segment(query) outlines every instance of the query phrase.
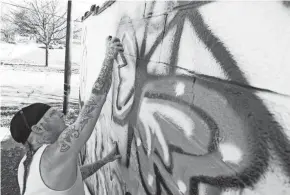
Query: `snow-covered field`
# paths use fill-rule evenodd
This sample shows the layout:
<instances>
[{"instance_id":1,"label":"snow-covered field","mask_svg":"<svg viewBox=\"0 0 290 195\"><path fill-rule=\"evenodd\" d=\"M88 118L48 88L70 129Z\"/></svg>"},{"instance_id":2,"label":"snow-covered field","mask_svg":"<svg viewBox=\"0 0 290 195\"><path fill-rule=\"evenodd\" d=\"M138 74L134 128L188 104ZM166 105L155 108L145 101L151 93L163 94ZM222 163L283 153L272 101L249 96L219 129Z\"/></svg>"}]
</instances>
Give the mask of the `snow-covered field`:
<instances>
[{"instance_id":1,"label":"snow-covered field","mask_svg":"<svg viewBox=\"0 0 290 195\"><path fill-rule=\"evenodd\" d=\"M33 43L21 44L11 44L0 42L0 59L1 63L0 70L1 100L1 110L0 140L2 140L9 135L8 124L14 112L22 107L32 103L39 102L47 103L53 105L55 105L60 108L63 101L64 75L63 71L64 65L65 49L56 49L50 50L49 59L49 68L43 67L45 60L45 49L41 48L41 45ZM71 87L70 102L76 105L78 102L79 74L74 70L78 70L81 57L81 50L79 45L73 45L72 50L72 65L73 73L71 76ZM17 64L29 64L28 66L18 65ZM16 64L12 66L2 64L8 64Z\"/></svg>"},{"instance_id":2,"label":"snow-covered field","mask_svg":"<svg viewBox=\"0 0 290 195\"><path fill-rule=\"evenodd\" d=\"M5 63L20 64L40 65L44 65L45 63L45 50L41 44L31 43L25 43L11 44L3 42L0 42L0 61ZM49 67L64 67L65 57L65 49L50 49L49 52ZM81 46L76 44L73 44L71 52L72 59L72 65L75 66L79 65L81 61Z\"/></svg>"},{"instance_id":3,"label":"snow-covered field","mask_svg":"<svg viewBox=\"0 0 290 195\"><path fill-rule=\"evenodd\" d=\"M1 79L1 98L2 106L12 106L16 104L24 103L41 102L57 102L62 101L63 95L64 77L64 73L54 72L39 72L27 71L11 69L10 67L2 66L0 75ZM79 75L77 74L72 74L71 79L71 100L76 101L78 97Z\"/></svg>"},{"instance_id":4,"label":"snow-covered field","mask_svg":"<svg viewBox=\"0 0 290 195\"><path fill-rule=\"evenodd\" d=\"M0 68L1 90L1 109L20 108L28 104L39 102L46 103L54 105L56 104L61 105L63 101L63 92L64 74L59 72L35 72L31 70L27 71L23 70L24 69L19 70L3 64ZM78 100L79 74L71 74L71 87L70 102L77 104ZM1 114L1 118L0 141L9 133L7 125L2 125L5 120L11 120L4 117L12 117L10 116L5 116ZM10 109L14 111L17 109Z\"/></svg>"}]
</instances>

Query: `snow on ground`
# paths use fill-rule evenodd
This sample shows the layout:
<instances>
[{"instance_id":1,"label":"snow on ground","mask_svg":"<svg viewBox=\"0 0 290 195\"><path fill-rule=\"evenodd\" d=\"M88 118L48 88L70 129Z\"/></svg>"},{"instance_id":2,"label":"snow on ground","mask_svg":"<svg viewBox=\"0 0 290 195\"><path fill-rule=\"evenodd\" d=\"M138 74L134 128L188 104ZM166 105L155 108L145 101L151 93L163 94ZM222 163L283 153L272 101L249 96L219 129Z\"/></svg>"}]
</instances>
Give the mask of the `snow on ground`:
<instances>
[{"instance_id":1,"label":"snow on ground","mask_svg":"<svg viewBox=\"0 0 290 195\"><path fill-rule=\"evenodd\" d=\"M8 106L9 105L13 105L21 103L44 102L57 102L62 101L63 97L63 92L64 74L56 72L33 72L13 70L6 69L5 72L2 67L0 72L1 82L1 93L2 105ZM79 75L77 74L72 74L71 79L71 88L72 88L70 97L72 101L77 101L78 97Z\"/></svg>"},{"instance_id":2,"label":"snow on ground","mask_svg":"<svg viewBox=\"0 0 290 195\"><path fill-rule=\"evenodd\" d=\"M38 48L36 44L11 44L3 42L1 42L0 47L0 52L1 50L0 57L1 61L3 58L4 60L10 58L16 58L26 54L27 53L32 52Z\"/></svg>"},{"instance_id":3,"label":"snow on ground","mask_svg":"<svg viewBox=\"0 0 290 195\"><path fill-rule=\"evenodd\" d=\"M0 42L0 61L5 63L20 64L40 65L44 65L45 63L45 50L43 45L34 43L25 43L9 44L11 43ZM65 49L50 49L49 52L49 67L64 67L65 57ZM73 44L71 52L71 55L72 65L76 66L80 64L81 60L81 46L77 44Z\"/></svg>"},{"instance_id":4,"label":"snow on ground","mask_svg":"<svg viewBox=\"0 0 290 195\"><path fill-rule=\"evenodd\" d=\"M0 41L0 59L1 63L0 70L1 100L1 119L0 140L5 139L9 133L9 129L8 128L11 117L15 111L31 103L40 102L47 103L60 108L62 105L63 100L64 76L65 49L49 49L49 67L44 67L45 61L45 50L41 44L31 43L22 43L12 44ZM81 60L81 46L73 43L72 50L72 64L71 87L70 102L74 104L74 107L78 102L79 75L78 71ZM18 65L19 64L26 64L26 66ZM15 64L12 66L4 64Z\"/></svg>"},{"instance_id":5,"label":"snow on ground","mask_svg":"<svg viewBox=\"0 0 290 195\"><path fill-rule=\"evenodd\" d=\"M10 110L7 112L14 112L20 108L29 104L37 102L47 103L53 105L62 104L63 100L63 92L64 74L59 72L44 72L25 71L22 69L18 70L14 67L3 65L0 68L1 97L1 109L5 109ZM78 102L79 74L71 74L71 87L70 102L77 104ZM1 111L1 119L0 140L7 138L7 132L9 135L9 130L7 126L2 126L3 123L7 123L8 117L12 116L4 116Z\"/></svg>"}]
</instances>

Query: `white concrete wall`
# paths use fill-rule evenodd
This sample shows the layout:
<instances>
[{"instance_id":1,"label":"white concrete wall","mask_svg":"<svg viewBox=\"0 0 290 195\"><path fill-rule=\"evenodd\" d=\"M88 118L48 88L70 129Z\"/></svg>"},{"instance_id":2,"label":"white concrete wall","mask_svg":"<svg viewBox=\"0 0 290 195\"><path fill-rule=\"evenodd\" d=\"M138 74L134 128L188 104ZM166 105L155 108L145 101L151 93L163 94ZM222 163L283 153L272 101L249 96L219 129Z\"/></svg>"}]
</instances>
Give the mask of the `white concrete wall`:
<instances>
[{"instance_id":1,"label":"white concrete wall","mask_svg":"<svg viewBox=\"0 0 290 195\"><path fill-rule=\"evenodd\" d=\"M290 175L290 122L289 79L290 69L290 9L288 3L276 2L216 2L204 4L200 2L181 2L177 1L159 2L117 2L97 16L91 16L84 21L83 48L83 61L81 67L81 100L85 101L89 96L90 90L100 70L105 51L105 38L109 35L118 36L123 42L128 66L114 70L114 81L93 135L87 144L83 159L86 164L101 158L111 149L112 141L118 141L122 159L107 165L86 182L94 194L205 194L239 194L248 195L257 194L282 195L290 193L289 179Z\"/></svg>"}]
</instances>

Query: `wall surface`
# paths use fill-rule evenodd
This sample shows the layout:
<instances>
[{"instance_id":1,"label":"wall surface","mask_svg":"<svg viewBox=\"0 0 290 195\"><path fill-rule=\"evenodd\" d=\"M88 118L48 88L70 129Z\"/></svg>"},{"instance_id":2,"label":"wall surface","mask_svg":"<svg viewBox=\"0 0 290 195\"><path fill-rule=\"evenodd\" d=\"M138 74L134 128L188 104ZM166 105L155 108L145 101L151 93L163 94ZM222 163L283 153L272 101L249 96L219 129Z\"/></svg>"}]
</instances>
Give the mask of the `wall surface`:
<instances>
[{"instance_id":1,"label":"wall surface","mask_svg":"<svg viewBox=\"0 0 290 195\"><path fill-rule=\"evenodd\" d=\"M177 194L196 195L254 195L281 195L290 194L290 54L290 4L286 2L228 2L182 2L178 1L158 2L139 2L116 2L101 13L84 19L84 33L82 37L83 57L81 68L81 79L80 98L82 102L88 99L92 86L99 72L105 52L105 38L109 35L118 36L123 42L128 66L114 69L112 86L95 129L82 154L82 163L87 164L103 157L111 150L113 141L117 141L123 158L105 166L86 181L92 194L105 195Z\"/></svg>"}]
</instances>

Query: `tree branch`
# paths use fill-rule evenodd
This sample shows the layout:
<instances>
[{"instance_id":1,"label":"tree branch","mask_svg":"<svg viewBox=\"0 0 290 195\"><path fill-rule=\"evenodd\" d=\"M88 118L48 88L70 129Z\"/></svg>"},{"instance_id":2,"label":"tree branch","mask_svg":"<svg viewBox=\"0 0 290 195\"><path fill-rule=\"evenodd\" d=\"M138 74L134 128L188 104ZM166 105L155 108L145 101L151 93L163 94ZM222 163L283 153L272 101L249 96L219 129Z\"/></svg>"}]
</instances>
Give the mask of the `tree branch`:
<instances>
[{"instance_id":1,"label":"tree branch","mask_svg":"<svg viewBox=\"0 0 290 195\"><path fill-rule=\"evenodd\" d=\"M60 17L56 16L57 11L60 7L58 0L34 0L32 1L26 1L26 6L32 11L27 11L27 9L21 8L17 11L13 12L9 18L12 22L17 28L17 31L21 34L26 34L35 35L39 41L48 45L51 41L56 40L60 40L64 38L61 34L65 32L66 27L65 25L66 21L64 17L66 13L65 11Z\"/></svg>"}]
</instances>

